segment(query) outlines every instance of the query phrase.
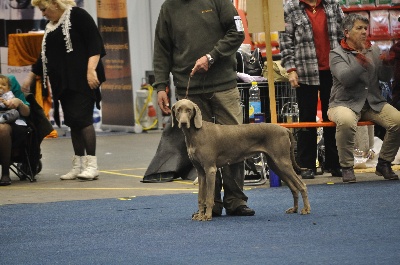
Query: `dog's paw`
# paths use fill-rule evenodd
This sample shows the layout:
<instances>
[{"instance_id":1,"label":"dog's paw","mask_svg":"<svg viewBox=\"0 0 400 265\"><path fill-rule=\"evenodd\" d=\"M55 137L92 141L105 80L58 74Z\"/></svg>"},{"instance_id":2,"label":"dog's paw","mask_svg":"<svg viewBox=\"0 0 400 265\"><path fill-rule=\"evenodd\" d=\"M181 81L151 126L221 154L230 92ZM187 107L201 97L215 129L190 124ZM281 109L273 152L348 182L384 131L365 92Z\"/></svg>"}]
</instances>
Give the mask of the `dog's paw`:
<instances>
[{"instance_id":1,"label":"dog's paw","mask_svg":"<svg viewBox=\"0 0 400 265\"><path fill-rule=\"evenodd\" d=\"M203 215L202 220L203 221L211 221L212 219L212 214L211 216L205 215Z\"/></svg>"},{"instance_id":2,"label":"dog's paw","mask_svg":"<svg viewBox=\"0 0 400 265\"><path fill-rule=\"evenodd\" d=\"M287 210L286 211L287 214L290 214L297 213L298 209L293 207L291 208L290 208Z\"/></svg>"},{"instance_id":3,"label":"dog's paw","mask_svg":"<svg viewBox=\"0 0 400 265\"><path fill-rule=\"evenodd\" d=\"M212 217L208 217L205 215L196 214L192 216L192 220L197 221L211 221L212 219Z\"/></svg>"},{"instance_id":4,"label":"dog's paw","mask_svg":"<svg viewBox=\"0 0 400 265\"><path fill-rule=\"evenodd\" d=\"M192 214L192 220L202 221L201 220L201 216L202 216L199 212L195 212L197 213Z\"/></svg>"},{"instance_id":5,"label":"dog's paw","mask_svg":"<svg viewBox=\"0 0 400 265\"><path fill-rule=\"evenodd\" d=\"M300 214L304 215L309 214L311 213L311 209L309 208L303 208L300 213Z\"/></svg>"}]
</instances>

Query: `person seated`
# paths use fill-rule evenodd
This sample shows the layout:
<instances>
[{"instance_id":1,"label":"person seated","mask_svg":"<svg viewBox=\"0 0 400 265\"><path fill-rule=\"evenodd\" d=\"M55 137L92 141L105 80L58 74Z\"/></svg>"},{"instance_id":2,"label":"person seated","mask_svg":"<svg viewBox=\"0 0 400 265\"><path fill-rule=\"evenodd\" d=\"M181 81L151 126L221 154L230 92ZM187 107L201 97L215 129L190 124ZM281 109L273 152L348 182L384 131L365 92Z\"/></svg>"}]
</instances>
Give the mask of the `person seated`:
<instances>
[{"instance_id":1,"label":"person seated","mask_svg":"<svg viewBox=\"0 0 400 265\"><path fill-rule=\"evenodd\" d=\"M0 163L2 167L0 183L0 186L6 186L11 184L10 171L10 166L12 157L12 148L18 147L24 144L27 131L27 126L22 117L28 117L30 113L29 103L26 100L15 77L10 75L9 77L0 74L0 111L2 120L0 123ZM17 111L21 120L11 120L4 116L3 114L11 110ZM12 94L11 98L3 96L8 95Z\"/></svg>"},{"instance_id":2,"label":"person seated","mask_svg":"<svg viewBox=\"0 0 400 265\"><path fill-rule=\"evenodd\" d=\"M351 13L343 20L342 27L345 37L341 41L340 46L330 51L330 65L333 78L333 83L328 112L328 118L336 124L336 141L342 173L343 182L357 182L354 173L354 147L357 122L363 120L371 121L383 127L387 130L379 155L375 173L389 180L396 180L400 179L393 171L391 167L400 145L400 112L386 101L382 95L379 86L379 81L387 82L393 77L394 53L381 53L377 45L372 46L367 39L367 31L369 23L369 19L359 14Z\"/></svg>"}]
</instances>

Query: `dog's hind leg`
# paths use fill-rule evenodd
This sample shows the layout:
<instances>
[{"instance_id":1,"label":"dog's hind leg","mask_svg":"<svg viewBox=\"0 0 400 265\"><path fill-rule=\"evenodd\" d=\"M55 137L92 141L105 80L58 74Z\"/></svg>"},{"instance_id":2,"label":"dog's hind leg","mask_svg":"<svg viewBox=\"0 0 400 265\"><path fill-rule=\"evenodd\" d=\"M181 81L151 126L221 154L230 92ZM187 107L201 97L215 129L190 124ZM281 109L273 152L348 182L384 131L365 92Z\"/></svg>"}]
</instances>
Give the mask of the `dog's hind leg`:
<instances>
[{"instance_id":1,"label":"dog's hind leg","mask_svg":"<svg viewBox=\"0 0 400 265\"><path fill-rule=\"evenodd\" d=\"M299 197L298 193L300 192L301 196L302 196L304 207L305 208L301 209L300 214L309 214L311 211L311 209L308 198L308 194L306 185L298 176L293 169L289 168L287 168L283 170L277 170L278 174L283 181L287 184L291 191L293 195L294 202L294 206L286 211L286 213L294 213L298 212L298 207Z\"/></svg>"},{"instance_id":2,"label":"dog's hind leg","mask_svg":"<svg viewBox=\"0 0 400 265\"><path fill-rule=\"evenodd\" d=\"M294 172L292 172L292 177L290 177L290 181L295 187L298 193L299 192L300 192L303 200L303 207L300 212L302 214L310 214L311 210L310 204L308 198L308 193L306 184L304 183L296 173L294 170L290 170ZM294 158L292 155L291 160L292 158L293 168L294 168L298 167L295 160L293 160Z\"/></svg>"},{"instance_id":3,"label":"dog's hind leg","mask_svg":"<svg viewBox=\"0 0 400 265\"><path fill-rule=\"evenodd\" d=\"M290 214L293 213L297 213L298 211L299 198L298 191L294 184L293 183L290 179L285 177L281 177L281 178L288 186L291 191L293 198L294 203L293 207L290 208L286 210L286 213ZM281 175L282 176L284 176L283 172Z\"/></svg>"},{"instance_id":4,"label":"dog's hind leg","mask_svg":"<svg viewBox=\"0 0 400 265\"><path fill-rule=\"evenodd\" d=\"M311 210L310 204L308 198L308 193L306 185L298 176L296 173L294 176L293 174L292 180L297 189L301 194L303 201L304 208L301 210L301 214L308 214L312 211ZM291 143L291 150L290 148L291 158L292 164L294 169L299 170L301 170L296 162L294 155L294 142L295 142L293 134L288 130L289 135Z\"/></svg>"},{"instance_id":5,"label":"dog's hind leg","mask_svg":"<svg viewBox=\"0 0 400 265\"><path fill-rule=\"evenodd\" d=\"M304 206L302 210L299 212L302 214L309 214L311 213L311 209L310 204L308 198L308 193L306 185L296 174L296 178L293 178L294 185L296 186L298 190L301 194L303 201Z\"/></svg>"},{"instance_id":6,"label":"dog's hind leg","mask_svg":"<svg viewBox=\"0 0 400 265\"><path fill-rule=\"evenodd\" d=\"M279 173L277 173L280 177L287 185L291 191L293 198L293 207L290 208L286 210L286 213L290 214L292 213L296 213L298 212L298 208L299 200L298 190L292 181L290 177L288 178L286 174L288 173L279 172L278 170Z\"/></svg>"},{"instance_id":7,"label":"dog's hind leg","mask_svg":"<svg viewBox=\"0 0 400 265\"><path fill-rule=\"evenodd\" d=\"M292 182L293 174L297 176L293 169L291 164L290 161L286 161L286 159L282 160L280 160L278 164L272 159L269 157L267 157L268 164L271 169L278 175L283 182L285 182L291 191L293 198L293 207L289 208L286 212L287 213L297 213L298 209L298 206L299 198L297 186Z\"/></svg>"}]
</instances>

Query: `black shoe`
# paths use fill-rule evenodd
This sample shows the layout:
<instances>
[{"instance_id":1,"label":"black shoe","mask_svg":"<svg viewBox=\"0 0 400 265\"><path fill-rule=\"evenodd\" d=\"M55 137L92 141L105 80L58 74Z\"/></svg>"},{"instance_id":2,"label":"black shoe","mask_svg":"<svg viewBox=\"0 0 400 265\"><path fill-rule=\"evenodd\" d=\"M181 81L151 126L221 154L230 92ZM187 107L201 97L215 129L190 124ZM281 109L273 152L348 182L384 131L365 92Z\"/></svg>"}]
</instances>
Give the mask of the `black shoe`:
<instances>
[{"instance_id":1,"label":"black shoe","mask_svg":"<svg viewBox=\"0 0 400 265\"><path fill-rule=\"evenodd\" d=\"M392 180L399 180L399 179L398 175L394 173L391 167L391 163L382 159L378 159L378 165L377 163L375 174L379 176L383 176L385 179Z\"/></svg>"},{"instance_id":2,"label":"black shoe","mask_svg":"<svg viewBox=\"0 0 400 265\"><path fill-rule=\"evenodd\" d=\"M9 176L2 176L0 180L0 186L6 186L11 185L11 180Z\"/></svg>"},{"instance_id":3,"label":"black shoe","mask_svg":"<svg viewBox=\"0 0 400 265\"><path fill-rule=\"evenodd\" d=\"M174 178L174 173L170 172L165 172L167 173L160 173L144 176L142 182L145 183L156 183L171 182Z\"/></svg>"},{"instance_id":4,"label":"black shoe","mask_svg":"<svg viewBox=\"0 0 400 265\"><path fill-rule=\"evenodd\" d=\"M255 215L255 211L247 206L245 205L241 205L234 210L235 211L229 212L227 210L227 215L236 216L251 216Z\"/></svg>"},{"instance_id":5,"label":"black shoe","mask_svg":"<svg viewBox=\"0 0 400 265\"><path fill-rule=\"evenodd\" d=\"M333 178L334 177L341 177L343 176L341 168L332 168L331 167L330 172Z\"/></svg>"},{"instance_id":6,"label":"black shoe","mask_svg":"<svg viewBox=\"0 0 400 265\"><path fill-rule=\"evenodd\" d=\"M305 169L307 170L302 170L300 174L301 174L302 179L313 179L315 178L314 173L312 169Z\"/></svg>"},{"instance_id":7,"label":"black shoe","mask_svg":"<svg viewBox=\"0 0 400 265\"><path fill-rule=\"evenodd\" d=\"M356 178L355 176L353 167L348 167L350 168L342 168L342 174L343 182L348 183L354 183L356 182Z\"/></svg>"}]
</instances>

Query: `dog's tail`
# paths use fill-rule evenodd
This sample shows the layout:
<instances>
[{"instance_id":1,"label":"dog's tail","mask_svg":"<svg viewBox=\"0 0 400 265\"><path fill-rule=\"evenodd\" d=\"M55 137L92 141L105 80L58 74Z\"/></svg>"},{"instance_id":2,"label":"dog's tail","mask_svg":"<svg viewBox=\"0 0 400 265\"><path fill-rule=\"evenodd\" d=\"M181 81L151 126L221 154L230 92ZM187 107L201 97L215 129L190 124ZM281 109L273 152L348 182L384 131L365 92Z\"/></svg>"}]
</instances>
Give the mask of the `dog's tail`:
<instances>
[{"instance_id":1,"label":"dog's tail","mask_svg":"<svg viewBox=\"0 0 400 265\"><path fill-rule=\"evenodd\" d=\"M299 172L303 169L297 164L294 153L295 143L295 139L292 132L288 129L287 128L287 132L288 132L291 144L290 147L290 154L293 167L296 172L301 173Z\"/></svg>"}]
</instances>

